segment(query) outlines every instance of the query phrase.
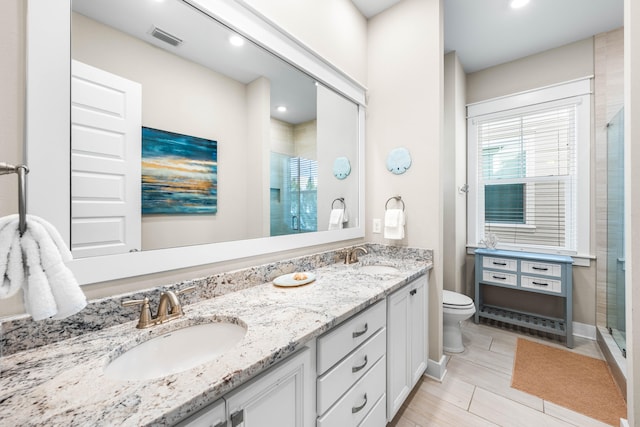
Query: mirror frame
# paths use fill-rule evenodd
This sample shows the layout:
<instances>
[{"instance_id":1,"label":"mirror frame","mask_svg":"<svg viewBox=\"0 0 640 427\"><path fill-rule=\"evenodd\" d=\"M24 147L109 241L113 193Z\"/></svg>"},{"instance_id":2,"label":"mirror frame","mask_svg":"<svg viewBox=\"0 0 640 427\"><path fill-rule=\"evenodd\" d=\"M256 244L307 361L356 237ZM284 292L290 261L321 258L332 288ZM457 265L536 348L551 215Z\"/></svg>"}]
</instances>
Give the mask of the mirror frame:
<instances>
[{"instance_id":1,"label":"mirror frame","mask_svg":"<svg viewBox=\"0 0 640 427\"><path fill-rule=\"evenodd\" d=\"M365 88L243 2L230 0L182 0L237 32L358 105L358 213L356 226L345 229L216 243L76 259L68 264L80 284L89 284L233 260L364 237L364 170ZM70 224L71 201L70 196L70 128L71 0L27 0L27 45L25 157L29 169L27 199L28 212L43 217L58 229L69 246L71 229ZM45 149L46 144L53 144L55 149Z\"/></svg>"}]
</instances>

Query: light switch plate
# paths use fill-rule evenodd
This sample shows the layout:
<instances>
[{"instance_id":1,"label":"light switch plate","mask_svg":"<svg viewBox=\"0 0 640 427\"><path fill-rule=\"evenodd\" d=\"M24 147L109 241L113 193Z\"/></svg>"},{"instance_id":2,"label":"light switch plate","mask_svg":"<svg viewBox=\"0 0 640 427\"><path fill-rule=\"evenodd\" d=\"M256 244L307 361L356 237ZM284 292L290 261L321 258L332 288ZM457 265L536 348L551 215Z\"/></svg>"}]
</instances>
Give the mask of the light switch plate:
<instances>
[{"instance_id":1,"label":"light switch plate","mask_svg":"<svg viewBox=\"0 0 640 427\"><path fill-rule=\"evenodd\" d=\"M373 219L373 233L381 233L381 219Z\"/></svg>"}]
</instances>

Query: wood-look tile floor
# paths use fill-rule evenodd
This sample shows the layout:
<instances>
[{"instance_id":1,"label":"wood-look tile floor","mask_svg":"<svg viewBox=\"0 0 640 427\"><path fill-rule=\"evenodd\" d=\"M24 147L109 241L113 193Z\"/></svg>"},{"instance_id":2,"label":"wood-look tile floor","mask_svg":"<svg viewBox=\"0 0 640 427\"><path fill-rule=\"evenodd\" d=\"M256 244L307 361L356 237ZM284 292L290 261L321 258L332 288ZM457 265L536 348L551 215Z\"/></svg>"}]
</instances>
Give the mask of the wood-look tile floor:
<instances>
[{"instance_id":1,"label":"wood-look tile floor","mask_svg":"<svg viewBox=\"0 0 640 427\"><path fill-rule=\"evenodd\" d=\"M387 427L417 427L440 426L465 427L481 426L530 427L548 426L553 427L572 426L587 427L608 425L601 422L510 387L517 338L521 337L561 348L566 348L561 342L499 327L474 324L471 320L463 323L463 336L465 352L451 355L444 380L440 382L424 377L416 386L394 419ZM600 359L604 359L595 341L576 337L572 351Z\"/></svg>"}]
</instances>

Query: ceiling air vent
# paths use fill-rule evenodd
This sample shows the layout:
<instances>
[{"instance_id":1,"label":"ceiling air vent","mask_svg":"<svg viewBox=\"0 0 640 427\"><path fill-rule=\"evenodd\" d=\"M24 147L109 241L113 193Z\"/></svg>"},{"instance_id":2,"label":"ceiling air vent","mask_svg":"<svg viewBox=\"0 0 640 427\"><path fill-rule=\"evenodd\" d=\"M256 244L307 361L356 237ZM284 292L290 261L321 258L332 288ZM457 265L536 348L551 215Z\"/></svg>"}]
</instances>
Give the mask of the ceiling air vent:
<instances>
[{"instance_id":1,"label":"ceiling air vent","mask_svg":"<svg viewBox=\"0 0 640 427\"><path fill-rule=\"evenodd\" d=\"M156 38L173 46L177 46L181 44L182 40L175 36L161 29L154 27L152 30L151 35Z\"/></svg>"}]
</instances>

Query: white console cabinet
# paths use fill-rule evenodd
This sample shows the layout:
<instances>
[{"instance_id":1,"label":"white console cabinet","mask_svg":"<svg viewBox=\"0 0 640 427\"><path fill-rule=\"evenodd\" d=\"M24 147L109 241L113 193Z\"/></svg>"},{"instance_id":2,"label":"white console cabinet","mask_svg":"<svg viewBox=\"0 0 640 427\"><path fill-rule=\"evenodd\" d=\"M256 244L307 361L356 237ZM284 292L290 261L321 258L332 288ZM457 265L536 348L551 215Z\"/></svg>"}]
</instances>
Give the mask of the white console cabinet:
<instances>
[{"instance_id":1,"label":"white console cabinet","mask_svg":"<svg viewBox=\"0 0 640 427\"><path fill-rule=\"evenodd\" d=\"M425 274L392 294L388 297L387 312L387 420L391 421L411 391L426 369L428 356L428 337L427 318L428 296L428 278Z\"/></svg>"}]
</instances>

